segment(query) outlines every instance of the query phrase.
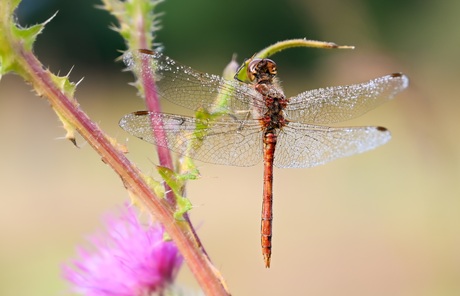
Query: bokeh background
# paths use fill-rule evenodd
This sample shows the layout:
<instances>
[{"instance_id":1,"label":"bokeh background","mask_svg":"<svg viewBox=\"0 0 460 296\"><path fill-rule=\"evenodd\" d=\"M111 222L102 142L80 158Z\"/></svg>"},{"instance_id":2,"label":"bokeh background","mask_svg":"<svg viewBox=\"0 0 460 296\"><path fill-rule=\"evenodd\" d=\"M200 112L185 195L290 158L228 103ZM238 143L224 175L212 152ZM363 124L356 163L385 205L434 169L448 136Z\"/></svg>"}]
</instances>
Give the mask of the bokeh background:
<instances>
[{"instance_id":1,"label":"bokeh background","mask_svg":"<svg viewBox=\"0 0 460 296\"><path fill-rule=\"evenodd\" d=\"M287 96L312 88L360 82L393 72L405 72L411 79L410 88L392 101L363 116L343 125L382 125L392 130L393 140L377 150L309 169L275 169L273 258L271 269L264 269L259 242L262 183L262 164L249 168L219 166L200 163L202 178L189 184L188 195L195 207L190 215L209 254L226 279L234 295L460 295L460 142L459 122L460 64L459 1L448 1L293 0L175 1L169 0L157 7L165 13L157 40L164 45L166 54L201 71L219 74L235 52L241 60L279 40L303 37L357 46L355 50L290 49L275 56ZM19 77L7 74L0 82L0 184L2 191L0 214L0 295L62 295L68 289L60 274L60 266L75 255L75 245L85 244L85 237L99 229L102 214L118 208L128 197L118 177L82 139L78 139L79 149L62 139L64 132L47 102L37 97ZM29 1L22 3L17 15L22 25L42 22L55 12L60 11L39 38L35 51L44 64L55 72L66 73L73 67L70 77L74 82L84 77L76 92L80 105L103 129L129 147L129 157L147 172L153 173L154 147L128 135L116 124L123 114L144 108L134 89L127 84L133 79L115 59L124 47L121 38L108 28L114 21L106 12L95 8L96 0L68 1ZM187 289L199 289L189 270L184 266L177 281ZM185 112L165 102L164 109L169 112Z\"/></svg>"}]
</instances>

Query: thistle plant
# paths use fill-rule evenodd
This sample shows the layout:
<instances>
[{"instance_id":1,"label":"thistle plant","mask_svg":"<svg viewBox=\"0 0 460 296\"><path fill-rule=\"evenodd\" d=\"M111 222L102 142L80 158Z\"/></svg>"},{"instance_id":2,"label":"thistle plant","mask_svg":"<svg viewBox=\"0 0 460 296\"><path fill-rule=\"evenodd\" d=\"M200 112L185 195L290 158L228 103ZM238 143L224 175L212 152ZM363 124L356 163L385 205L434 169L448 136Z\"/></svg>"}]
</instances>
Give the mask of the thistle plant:
<instances>
[{"instance_id":1,"label":"thistle plant","mask_svg":"<svg viewBox=\"0 0 460 296\"><path fill-rule=\"evenodd\" d=\"M120 211L119 216L111 215L105 219L105 232L89 238L94 250L79 248L78 253L79 257L63 268L64 277L72 284L72 291L80 294L97 296L104 295L152 295L153 293L162 294L167 291L182 263L182 258L173 242L165 239L164 227L157 223L146 226L141 223L133 207L127 206Z\"/></svg>"},{"instance_id":2,"label":"thistle plant","mask_svg":"<svg viewBox=\"0 0 460 296\"><path fill-rule=\"evenodd\" d=\"M184 195L186 183L198 177L197 169L189 159L174 163L169 150L160 146L156 148L159 158L158 171L163 180L156 180L140 171L125 155L125 147L103 131L81 108L73 95L77 84L70 81L68 76L58 76L47 70L33 54L33 44L52 17L43 23L24 28L15 23L14 12L21 0L0 0L0 75L15 72L32 86L38 96L47 100L61 122L65 131L65 138L76 146L76 133L80 134L120 178L132 198L132 203L138 205L158 223L145 228L140 223L132 209L126 209L120 218L112 218L107 222L108 238L96 237L93 242L95 254L80 248L80 258L72 263L73 267L66 267L64 272L67 279L74 284L74 290L85 295L146 295L160 292L173 280L182 260L177 253L176 248L196 278L204 293L208 295L229 295L228 289L218 270L212 264L187 215L192 205ZM127 50L131 52L140 49L156 49L158 45L154 39L159 26L158 16L155 12L160 1L154 0L102 0L101 8L115 16L118 22L113 28L125 39ZM134 73L137 79L133 84L145 101L147 110L151 112L160 112L160 103L155 87L155 79L145 71ZM331 43L297 39L277 43L255 54L255 57L263 58L287 48L301 46L328 48L344 48ZM247 63L238 69L233 61L223 75L231 79L236 73L239 80L245 81ZM161 126L152 129L156 138L165 138ZM217 98L224 104L226 98Z\"/></svg>"},{"instance_id":3,"label":"thistle plant","mask_svg":"<svg viewBox=\"0 0 460 296\"><path fill-rule=\"evenodd\" d=\"M0 75L14 72L19 75L30 84L39 97L42 97L48 101L61 122L66 132L65 138L76 144L76 133L80 134L100 156L103 162L110 166L120 177L130 196L134 196L136 204L142 205L142 208L158 221L175 244L205 293L211 295L229 295L226 286L218 271L212 264L198 240L188 219L176 219L176 209L174 200L160 196L165 190L159 189L159 182L155 182L152 178L144 174L132 163L125 157L125 148L114 139L105 133L80 107L74 96L76 84L69 81L68 76L59 76L52 73L43 66L33 53L33 45L38 36L52 17L43 23L25 28L20 27L15 21L14 12L19 4L20 0L0 0ZM131 24L139 26L132 35L124 20L119 29L121 34L129 34L129 40L136 40L140 43L134 43L136 48L150 46L152 29L156 29L156 24L153 20L152 8L159 2L156 1L118 1L108 1L102 6L116 15L132 20ZM162 165L169 166L167 159Z\"/></svg>"}]
</instances>

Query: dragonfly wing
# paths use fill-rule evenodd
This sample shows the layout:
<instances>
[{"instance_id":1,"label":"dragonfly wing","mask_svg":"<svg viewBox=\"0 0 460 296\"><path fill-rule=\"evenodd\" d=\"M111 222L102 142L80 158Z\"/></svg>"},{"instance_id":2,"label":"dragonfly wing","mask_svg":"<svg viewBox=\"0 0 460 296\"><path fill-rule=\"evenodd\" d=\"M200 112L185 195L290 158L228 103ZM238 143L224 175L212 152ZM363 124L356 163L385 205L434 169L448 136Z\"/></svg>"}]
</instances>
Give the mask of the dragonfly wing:
<instances>
[{"instance_id":1,"label":"dragonfly wing","mask_svg":"<svg viewBox=\"0 0 460 296\"><path fill-rule=\"evenodd\" d=\"M320 124L333 123L348 120L359 116L387 101L391 99L398 93L408 87L409 80L405 75L398 73L377 78L364 83L354 85L330 87L307 91L300 94L295 97L291 98L286 110L287 118L293 121L314 124Z\"/></svg>"},{"instance_id":2,"label":"dragonfly wing","mask_svg":"<svg viewBox=\"0 0 460 296\"><path fill-rule=\"evenodd\" d=\"M320 165L338 158L346 157L373 149L384 144L390 140L391 136L390 132L382 127L341 127L337 128L311 125L290 122L287 126L282 129L279 133L275 151L274 166L281 168L305 168Z\"/></svg>"},{"instance_id":3,"label":"dragonfly wing","mask_svg":"<svg viewBox=\"0 0 460 296\"><path fill-rule=\"evenodd\" d=\"M119 125L129 133L141 139L159 146L164 146L177 153L205 162L224 165L245 166L252 166L259 162L262 158L262 135L260 126L257 121L244 121L236 120L224 116L220 119L211 123L200 121L195 118L163 113L150 113L146 111L140 111L124 115L120 121ZM167 138L162 139L154 138L152 130L152 121L154 126L162 126Z\"/></svg>"},{"instance_id":4,"label":"dragonfly wing","mask_svg":"<svg viewBox=\"0 0 460 296\"><path fill-rule=\"evenodd\" d=\"M125 53L123 60L130 70L134 70L142 76L153 76L156 84L156 91L160 97L168 100L178 105L194 110L203 108L211 112L215 112L219 111L238 115L240 111L249 111L258 108L265 108L262 96L256 92L254 88L249 85L236 80L226 80L216 75L199 72L187 66L183 65L160 53L141 50L143 51L134 51Z\"/></svg>"}]
</instances>

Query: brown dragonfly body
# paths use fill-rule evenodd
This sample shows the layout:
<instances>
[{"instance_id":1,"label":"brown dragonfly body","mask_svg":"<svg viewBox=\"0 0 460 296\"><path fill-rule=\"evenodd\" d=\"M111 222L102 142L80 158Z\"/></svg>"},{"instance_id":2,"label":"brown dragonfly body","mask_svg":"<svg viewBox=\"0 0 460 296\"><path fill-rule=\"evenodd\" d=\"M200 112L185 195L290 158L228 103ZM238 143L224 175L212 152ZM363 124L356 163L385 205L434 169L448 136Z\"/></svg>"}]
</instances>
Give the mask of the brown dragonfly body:
<instances>
[{"instance_id":1,"label":"brown dragonfly body","mask_svg":"<svg viewBox=\"0 0 460 296\"><path fill-rule=\"evenodd\" d=\"M389 131L382 127L332 127L321 125L344 121L361 115L393 97L408 86L408 78L400 73L380 77L360 84L332 87L307 91L290 98L286 98L276 80L276 65L271 59L254 59L249 62L247 69L248 78L253 84L248 84L235 80L226 80L218 76L198 72L189 67L184 66L161 54L143 50L144 51L125 53L124 60L128 67L143 75L147 72L155 79L158 95L179 105L195 110L209 110L221 115L212 119L205 120L181 115L140 111L125 115L120 121L120 126L131 134L144 140L201 161L224 165L251 166L257 164L263 157L264 163L264 177L261 228L261 239L262 251L266 267L270 267L273 211L272 212L273 190L273 166L281 168L304 168L319 165L335 159L371 150L387 142L391 137ZM152 126L163 129L166 138L160 138L153 136ZM224 97L225 104L221 104Z\"/></svg>"},{"instance_id":2,"label":"brown dragonfly body","mask_svg":"<svg viewBox=\"0 0 460 296\"><path fill-rule=\"evenodd\" d=\"M266 113L259 119L263 132L264 175L263 190L263 198L261 220L261 240L262 252L266 267L270 267L272 227L273 213L273 164L277 139L278 130L283 128L288 123L283 114L288 102L283 93L275 84L276 66L272 60L266 59L254 59L249 64L247 69L249 79L255 82L255 90L262 95L266 106Z\"/></svg>"}]
</instances>

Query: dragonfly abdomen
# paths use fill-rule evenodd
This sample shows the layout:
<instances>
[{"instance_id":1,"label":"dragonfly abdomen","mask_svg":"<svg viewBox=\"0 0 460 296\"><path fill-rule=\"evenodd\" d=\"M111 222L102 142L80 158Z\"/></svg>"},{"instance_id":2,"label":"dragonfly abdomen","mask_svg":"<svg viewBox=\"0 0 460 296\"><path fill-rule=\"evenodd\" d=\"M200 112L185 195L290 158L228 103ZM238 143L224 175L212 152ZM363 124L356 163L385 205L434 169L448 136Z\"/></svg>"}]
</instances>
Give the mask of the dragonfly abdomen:
<instances>
[{"instance_id":1,"label":"dragonfly abdomen","mask_svg":"<svg viewBox=\"0 0 460 296\"><path fill-rule=\"evenodd\" d=\"M272 208L273 210L273 166L274 156L277 139L276 133L271 132L266 132L263 139L264 143L264 174L263 197L261 220L261 240L262 252L265 263L265 267L270 268L272 230L273 213Z\"/></svg>"}]
</instances>

